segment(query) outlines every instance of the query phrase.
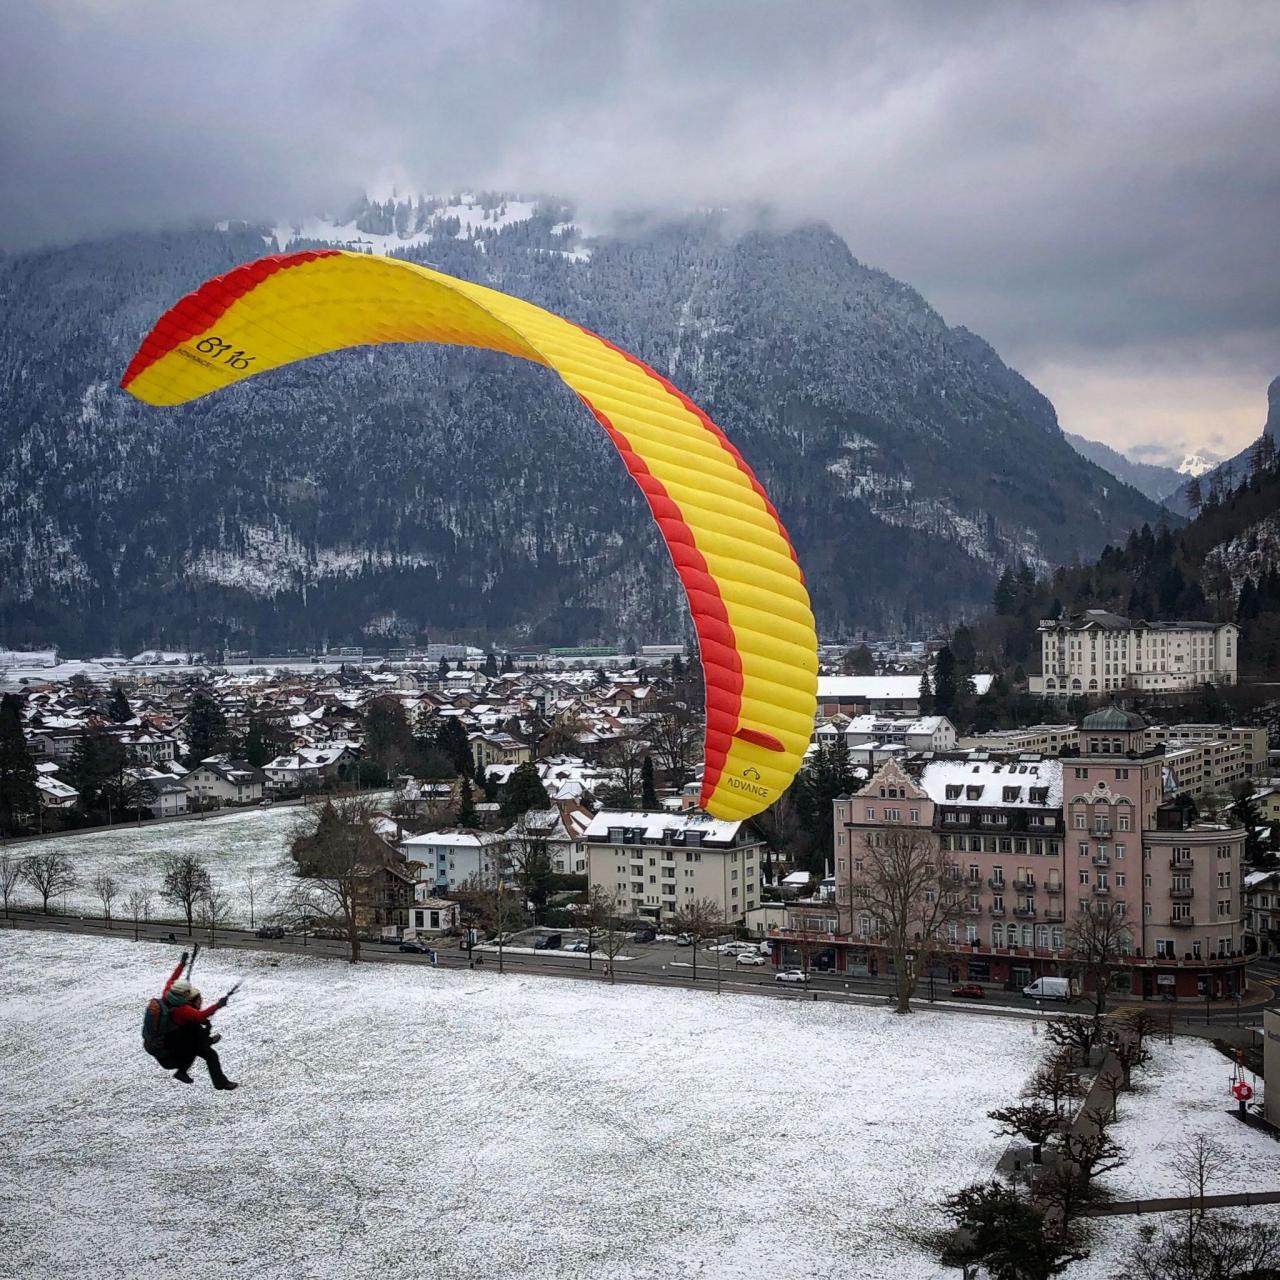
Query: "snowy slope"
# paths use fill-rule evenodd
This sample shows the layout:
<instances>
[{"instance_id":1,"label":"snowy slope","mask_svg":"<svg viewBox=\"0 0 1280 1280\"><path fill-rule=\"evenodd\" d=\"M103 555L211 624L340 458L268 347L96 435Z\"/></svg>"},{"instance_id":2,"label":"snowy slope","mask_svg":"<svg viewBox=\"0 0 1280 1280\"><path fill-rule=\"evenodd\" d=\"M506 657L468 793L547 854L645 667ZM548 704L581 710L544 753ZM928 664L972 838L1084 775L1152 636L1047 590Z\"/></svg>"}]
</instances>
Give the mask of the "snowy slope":
<instances>
[{"instance_id":1,"label":"snowy slope","mask_svg":"<svg viewBox=\"0 0 1280 1280\"><path fill-rule=\"evenodd\" d=\"M136 1045L141 1008L174 957L171 948L17 932L1 933L0 1058L6 1105L0 1110L0 1259L25 1280L81 1275L186 1280L339 1280L385 1274L441 1280L578 1280L758 1280L764 1276L909 1280L946 1274L904 1237L932 1220L938 1197L988 1172L1003 1147L984 1113L1020 1089L1040 1045L1027 1026L924 1012L906 1020L875 1010L395 967L366 968L214 952L201 957L202 986L216 993L245 971L246 989L220 1018L225 1063L243 1087L233 1096L170 1082ZM945 1045L946 1062L923 1065Z\"/></svg>"}]
</instances>

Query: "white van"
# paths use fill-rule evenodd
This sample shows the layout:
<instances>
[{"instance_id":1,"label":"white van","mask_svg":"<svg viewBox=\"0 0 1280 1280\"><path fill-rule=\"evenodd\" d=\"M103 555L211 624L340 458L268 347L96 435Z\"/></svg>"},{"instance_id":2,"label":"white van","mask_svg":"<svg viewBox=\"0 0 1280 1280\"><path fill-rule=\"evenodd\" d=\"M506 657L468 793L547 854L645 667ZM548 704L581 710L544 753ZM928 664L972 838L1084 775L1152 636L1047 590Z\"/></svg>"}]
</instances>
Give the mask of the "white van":
<instances>
[{"instance_id":1,"label":"white van","mask_svg":"<svg viewBox=\"0 0 1280 1280\"><path fill-rule=\"evenodd\" d=\"M1057 977L1042 977L1023 988L1023 996L1032 998L1068 1001L1072 998L1070 979Z\"/></svg>"}]
</instances>

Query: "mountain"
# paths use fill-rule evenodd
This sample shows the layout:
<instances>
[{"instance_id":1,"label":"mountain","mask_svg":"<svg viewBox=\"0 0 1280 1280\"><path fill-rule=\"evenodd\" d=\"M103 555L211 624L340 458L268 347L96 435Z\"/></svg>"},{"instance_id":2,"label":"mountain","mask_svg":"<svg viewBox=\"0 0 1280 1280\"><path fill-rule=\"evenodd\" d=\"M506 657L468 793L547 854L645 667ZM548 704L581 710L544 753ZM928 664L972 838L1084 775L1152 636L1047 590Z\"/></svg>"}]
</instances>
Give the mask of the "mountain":
<instances>
[{"instance_id":1,"label":"mountain","mask_svg":"<svg viewBox=\"0 0 1280 1280\"><path fill-rule=\"evenodd\" d=\"M1187 459L1179 469L1190 477L1171 491L1164 500L1169 508L1183 515L1192 515L1197 506L1192 500L1198 488L1202 500L1215 490L1219 496L1232 489L1255 468L1260 450L1265 450L1269 439L1272 448L1280 445L1280 377L1276 377L1267 387L1268 410L1261 435L1248 446L1233 457L1196 471L1186 465L1192 458ZM1192 480L1198 480L1198 486L1192 484Z\"/></svg>"},{"instance_id":2,"label":"mountain","mask_svg":"<svg viewBox=\"0 0 1280 1280\"><path fill-rule=\"evenodd\" d=\"M824 634L847 637L854 626L918 630L978 606L1005 564L1023 560L1042 569L1097 550L1160 512L1150 500L1078 455L1060 432L1052 405L973 332L948 326L915 290L858 261L827 226L736 232L716 213L660 224L639 219L616 235L585 237L564 205L496 196L368 201L338 218L271 227L229 222L218 229L134 235L0 260L0 638L11 643L58 642L67 650L228 647L259 652L363 641L380 646L431 637L473 637L518 645L665 639L688 634L678 584L637 492L593 420L548 371L485 352L392 345L295 364L181 409L146 409L116 388L121 371L158 314L209 276L274 249L338 242L390 250L520 295L564 314L634 351L705 406L759 472L798 547Z\"/></svg>"},{"instance_id":3,"label":"mountain","mask_svg":"<svg viewBox=\"0 0 1280 1280\"><path fill-rule=\"evenodd\" d=\"M1169 467L1135 461L1102 443L1069 433L1064 433L1067 440L1080 454L1125 483L1137 489L1157 503L1179 484L1179 471Z\"/></svg>"}]
</instances>

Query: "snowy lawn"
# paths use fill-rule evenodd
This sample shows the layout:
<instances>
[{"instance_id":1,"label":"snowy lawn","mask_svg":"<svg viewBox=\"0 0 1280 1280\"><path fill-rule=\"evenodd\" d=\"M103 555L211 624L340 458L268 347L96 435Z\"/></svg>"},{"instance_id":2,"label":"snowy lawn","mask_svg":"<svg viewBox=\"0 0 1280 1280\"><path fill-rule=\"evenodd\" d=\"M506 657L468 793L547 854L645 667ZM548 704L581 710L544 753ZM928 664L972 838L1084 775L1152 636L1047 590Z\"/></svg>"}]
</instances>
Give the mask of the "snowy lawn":
<instances>
[{"instance_id":1,"label":"snowy lawn","mask_svg":"<svg viewBox=\"0 0 1280 1280\"><path fill-rule=\"evenodd\" d=\"M1119 1097L1119 1121L1111 1131L1130 1158L1124 1166L1100 1179L1100 1183L1114 1198L1123 1200L1183 1196L1188 1192L1173 1169L1178 1144L1199 1133L1212 1136L1229 1154L1228 1167L1206 1187L1210 1194L1280 1190L1280 1144L1261 1131L1246 1127L1228 1113L1236 1106L1228 1091L1232 1064L1205 1040L1176 1036L1171 1046L1154 1037L1149 1042L1153 1061L1135 1072L1135 1091ZM1262 1102L1262 1078L1248 1076L1255 1089L1255 1101Z\"/></svg>"},{"instance_id":2,"label":"snowy lawn","mask_svg":"<svg viewBox=\"0 0 1280 1280\"><path fill-rule=\"evenodd\" d=\"M909 1241L906 1232L940 1222L933 1207L942 1196L989 1174L1005 1144L984 1114L1017 1094L1044 1044L1025 1024L924 1012L902 1020L883 1010L404 967L369 967L223 950L202 954L196 977L212 996L243 974L246 988L218 1019L226 1068L243 1086L234 1095L213 1092L200 1065L195 1086L174 1083L139 1048L141 1009L175 959L174 947L16 931L0 934L0 1271L29 1280L68 1276L335 1280L384 1274L440 1280L607 1277L611 1280L740 1280L949 1276Z\"/></svg>"},{"instance_id":3,"label":"snowy lawn","mask_svg":"<svg viewBox=\"0 0 1280 1280\"><path fill-rule=\"evenodd\" d=\"M125 901L130 891L141 888L152 892L151 915L176 918L180 909L158 896L166 855L194 853L206 861L216 885L231 897L231 922L248 925L250 916L246 882L251 871L255 878L255 921L271 911L275 898L287 891L292 878L287 848L298 823L315 813L310 807L289 806L280 808L252 809L209 818L187 820L140 828L121 826L112 830L62 836L55 840L15 845L14 856L58 852L71 860L81 881L80 887L50 904L53 909L100 916L102 903L92 888L92 879L105 870L117 880L122 890L113 910L120 919L128 915ZM28 885L19 885L18 901L39 907L39 898Z\"/></svg>"}]
</instances>

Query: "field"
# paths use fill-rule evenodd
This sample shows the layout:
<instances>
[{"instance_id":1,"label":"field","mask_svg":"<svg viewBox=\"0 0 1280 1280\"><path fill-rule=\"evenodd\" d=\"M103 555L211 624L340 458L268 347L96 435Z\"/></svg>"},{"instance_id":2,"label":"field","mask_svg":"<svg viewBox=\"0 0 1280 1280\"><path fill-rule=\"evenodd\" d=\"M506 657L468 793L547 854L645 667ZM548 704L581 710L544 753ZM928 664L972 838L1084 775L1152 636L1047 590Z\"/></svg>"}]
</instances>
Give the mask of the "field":
<instances>
[{"instance_id":1,"label":"field","mask_svg":"<svg viewBox=\"0 0 1280 1280\"><path fill-rule=\"evenodd\" d=\"M231 897L231 923L249 924L248 877L255 876L255 921L270 911L273 900L286 891L292 876L286 848L298 823L314 811L293 806L277 808L252 809L219 816L138 827L120 826L112 830L60 836L55 840L15 845L12 856L55 851L73 861L81 886L51 903L52 909L101 915L101 901L91 887L93 878L105 870L119 882L121 893L114 909L118 918L127 915L125 900L132 889L150 890L152 915L177 916L178 908L158 897L166 855L193 853L206 860L216 885ZM30 886L19 886L18 901L37 906L40 901Z\"/></svg>"},{"instance_id":2,"label":"field","mask_svg":"<svg viewBox=\"0 0 1280 1280\"><path fill-rule=\"evenodd\" d=\"M984 1114L1019 1091L1042 1045L1026 1023L924 1012L899 1020L884 1010L398 967L365 967L240 952L202 953L197 978L212 995L243 975L246 988L220 1017L225 1066L243 1085L234 1095L172 1082L138 1047L141 1008L175 958L173 949L150 944L10 931L0 935L0 1093L0 1256L11 1275L40 1280L63 1276L342 1279L388 1273L439 1280L600 1277L640 1280L759 1280L763 1277L918 1278L947 1275L910 1240L911 1231L935 1223L938 1198L990 1171L1004 1146Z\"/></svg>"}]
</instances>

